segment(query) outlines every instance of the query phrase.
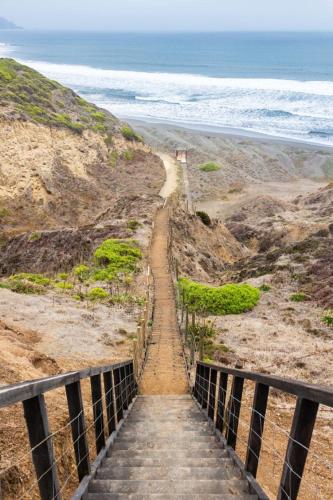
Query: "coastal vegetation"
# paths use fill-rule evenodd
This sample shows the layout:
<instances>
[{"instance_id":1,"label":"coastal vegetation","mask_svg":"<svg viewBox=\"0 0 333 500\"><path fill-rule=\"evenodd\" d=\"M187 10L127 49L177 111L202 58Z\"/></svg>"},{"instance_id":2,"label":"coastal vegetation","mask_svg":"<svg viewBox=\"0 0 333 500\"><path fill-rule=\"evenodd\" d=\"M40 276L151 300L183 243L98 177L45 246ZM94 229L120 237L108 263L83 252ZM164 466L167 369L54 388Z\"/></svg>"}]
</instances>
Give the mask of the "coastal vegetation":
<instances>
[{"instance_id":1,"label":"coastal vegetation","mask_svg":"<svg viewBox=\"0 0 333 500\"><path fill-rule=\"evenodd\" d=\"M185 305L187 305L190 311L205 315L209 314L217 316L231 314L240 314L252 310L257 304L260 298L260 293L258 289L248 284L227 284L220 287L214 287L200 284L185 278L181 278L178 282L179 290Z\"/></svg>"},{"instance_id":2,"label":"coastal vegetation","mask_svg":"<svg viewBox=\"0 0 333 500\"><path fill-rule=\"evenodd\" d=\"M78 96L71 90L54 81L48 79L34 70L11 59L0 59L0 103L2 107L2 113L14 113L18 119L28 119L36 123L68 129L77 133L81 133L85 130L89 129L102 134L107 134L108 142L110 140L116 120L110 113L101 110Z\"/></svg>"},{"instance_id":3,"label":"coastal vegetation","mask_svg":"<svg viewBox=\"0 0 333 500\"><path fill-rule=\"evenodd\" d=\"M143 142L143 141L142 137L133 130L130 126L126 125L121 128L121 132L124 138L129 141L139 142Z\"/></svg>"},{"instance_id":4,"label":"coastal vegetation","mask_svg":"<svg viewBox=\"0 0 333 500\"><path fill-rule=\"evenodd\" d=\"M209 162L199 165L199 169L204 172L215 172L220 170L221 168L222 167L218 164L214 162Z\"/></svg>"}]
</instances>

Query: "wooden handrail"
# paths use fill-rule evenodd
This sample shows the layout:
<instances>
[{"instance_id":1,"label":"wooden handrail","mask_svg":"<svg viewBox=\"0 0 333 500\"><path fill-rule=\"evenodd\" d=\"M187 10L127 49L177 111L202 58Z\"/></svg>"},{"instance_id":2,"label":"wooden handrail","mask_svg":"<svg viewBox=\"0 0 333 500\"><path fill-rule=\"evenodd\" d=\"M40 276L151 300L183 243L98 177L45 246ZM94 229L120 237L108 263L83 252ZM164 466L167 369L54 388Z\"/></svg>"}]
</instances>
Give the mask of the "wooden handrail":
<instances>
[{"instance_id":1,"label":"wooden handrail","mask_svg":"<svg viewBox=\"0 0 333 500\"><path fill-rule=\"evenodd\" d=\"M321 386L264 374L198 362L196 372L195 385L193 389L193 395L207 415L221 437L226 447L240 463L240 467L253 485L254 490L258 493L258 484L255 480L259 463L265 420L270 388L277 389L285 393L297 396L293 419L288 441L278 495L278 500L296 500L298 495L316 420L318 410L320 403L333 408L333 388ZM242 403L243 387L245 379L255 382L255 387L249 429L246 458L243 464L235 452L237 440L238 428ZM232 377L229 402L226 401L229 375Z\"/></svg>"},{"instance_id":2,"label":"wooden handrail","mask_svg":"<svg viewBox=\"0 0 333 500\"><path fill-rule=\"evenodd\" d=\"M120 363L98 367L89 368L84 370L71 372L41 379L32 380L7 386L0 388L0 408L6 407L26 400L57 388L68 385L77 381L114 370L122 366L127 365L132 363L131 359L121 363Z\"/></svg>"},{"instance_id":3,"label":"wooden handrail","mask_svg":"<svg viewBox=\"0 0 333 500\"><path fill-rule=\"evenodd\" d=\"M80 484L85 483L102 459L111 443L111 438L121 423L128 409L137 393L137 382L135 378L133 360L128 360L121 363L91 368L7 386L0 389L0 409L21 402L23 406L25 419L30 443L32 459L34 464L40 496L41 500L61 500L62 487L59 480L53 442L53 438L58 431L54 434L50 431L47 407L43 393L62 387L65 387L69 418L75 455L77 473ZM97 458L92 467L90 460L90 454L85 415L85 408L80 381L84 379L90 379L91 394ZM104 407L107 415L107 426L104 425ZM104 381L104 395L101 375Z\"/></svg>"},{"instance_id":4,"label":"wooden handrail","mask_svg":"<svg viewBox=\"0 0 333 500\"><path fill-rule=\"evenodd\" d=\"M262 374L262 373L243 370L219 366L203 362L199 362L200 365L217 370L219 372L231 375L263 384L282 391L283 392L313 401L328 406L333 407L333 388L326 386L311 384L293 379L278 377L278 376Z\"/></svg>"}]
</instances>

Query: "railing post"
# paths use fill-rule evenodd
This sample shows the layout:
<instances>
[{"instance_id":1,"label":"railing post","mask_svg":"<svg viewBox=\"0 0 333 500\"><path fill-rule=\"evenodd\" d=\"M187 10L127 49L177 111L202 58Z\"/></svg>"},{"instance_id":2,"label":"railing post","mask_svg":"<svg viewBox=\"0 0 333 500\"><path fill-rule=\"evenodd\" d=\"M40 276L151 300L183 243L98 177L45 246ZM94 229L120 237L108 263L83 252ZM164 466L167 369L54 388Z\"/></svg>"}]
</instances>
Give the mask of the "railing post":
<instances>
[{"instance_id":1,"label":"railing post","mask_svg":"<svg viewBox=\"0 0 333 500\"><path fill-rule=\"evenodd\" d=\"M232 387L228 409L228 425L226 434L227 444L234 449L236 448L237 435L241 404L242 395L243 391L244 379L235 375L233 379Z\"/></svg>"},{"instance_id":2,"label":"railing post","mask_svg":"<svg viewBox=\"0 0 333 500\"><path fill-rule=\"evenodd\" d=\"M210 368L205 366L203 366L202 375L202 397L201 404L203 409L206 409L208 406L209 382Z\"/></svg>"},{"instance_id":3,"label":"railing post","mask_svg":"<svg viewBox=\"0 0 333 500\"><path fill-rule=\"evenodd\" d=\"M102 450L105 445L105 434L103 413L102 392L101 378L100 374L90 377L91 386L92 398L94 421L95 432L96 448L97 454Z\"/></svg>"},{"instance_id":4,"label":"railing post","mask_svg":"<svg viewBox=\"0 0 333 500\"><path fill-rule=\"evenodd\" d=\"M298 397L297 401L291 429L280 486L278 500L294 500L297 498L306 461L314 427L318 410L319 404L315 402Z\"/></svg>"},{"instance_id":5,"label":"railing post","mask_svg":"<svg viewBox=\"0 0 333 500\"><path fill-rule=\"evenodd\" d=\"M196 369L195 383L193 391L193 395L196 400L198 400L199 396L200 380L200 366L197 362Z\"/></svg>"},{"instance_id":6,"label":"railing post","mask_svg":"<svg viewBox=\"0 0 333 500\"><path fill-rule=\"evenodd\" d=\"M260 383L256 383L253 404L251 419L246 458L245 469L253 475L253 477L256 477L261 449L262 439L263 432L269 392L269 386Z\"/></svg>"},{"instance_id":7,"label":"railing post","mask_svg":"<svg viewBox=\"0 0 333 500\"><path fill-rule=\"evenodd\" d=\"M30 444L32 449L32 456L37 477L41 500L52 500L50 499L60 500L59 487L56 465L54 459L53 444L50 435L47 412L44 396L40 395L27 400L23 402L24 414L28 431Z\"/></svg>"},{"instance_id":8,"label":"railing post","mask_svg":"<svg viewBox=\"0 0 333 500\"><path fill-rule=\"evenodd\" d=\"M114 377L115 399L116 407L117 423L119 423L123 418L123 404L122 385L122 381L121 372L120 368L116 368L113 372Z\"/></svg>"},{"instance_id":9,"label":"railing post","mask_svg":"<svg viewBox=\"0 0 333 500\"><path fill-rule=\"evenodd\" d=\"M227 390L228 376L226 373L220 372L220 376L218 394L217 416L216 421L216 427L222 434L225 423L225 406Z\"/></svg>"},{"instance_id":10,"label":"railing post","mask_svg":"<svg viewBox=\"0 0 333 500\"><path fill-rule=\"evenodd\" d=\"M213 368L210 368L209 390L208 414L209 418L214 421L215 415L216 390L217 374L217 370Z\"/></svg>"},{"instance_id":11,"label":"railing post","mask_svg":"<svg viewBox=\"0 0 333 500\"><path fill-rule=\"evenodd\" d=\"M113 387L112 372L108 371L103 374L104 382L105 397L106 405L106 411L108 423L108 430L109 436L116 430L116 426L115 411L113 395Z\"/></svg>"},{"instance_id":12,"label":"railing post","mask_svg":"<svg viewBox=\"0 0 333 500\"><path fill-rule=\"evenodd\" d=\"M128 366L128 372L129 376L128 381L129 379L129 399L128 401L130 405L133 399L136 394L136 383L134 375L134 366L132 361Z\"/></svg>"},{"instance_id":13,"label":"railing post","mask_svg":"<svg viewBox=\"0 0 333 500\"><path fill-rule=\"evenodd\" d=\"M75 453L79 481L81 481L85 476L90 474L90 466L88 442L87 440L85 420L80 381L67 385L66 386L66 391L69 414L71 422L72 435Z\"/></svg>"}]
</instances>

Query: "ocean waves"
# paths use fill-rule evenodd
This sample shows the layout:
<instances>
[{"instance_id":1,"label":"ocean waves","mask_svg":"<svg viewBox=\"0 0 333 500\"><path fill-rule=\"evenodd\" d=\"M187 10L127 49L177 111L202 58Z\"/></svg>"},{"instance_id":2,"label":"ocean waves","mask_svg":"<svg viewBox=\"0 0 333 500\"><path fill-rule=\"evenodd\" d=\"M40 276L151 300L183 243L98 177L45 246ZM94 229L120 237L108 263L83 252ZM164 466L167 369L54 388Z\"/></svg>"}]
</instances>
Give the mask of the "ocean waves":
<instances>
[{"instance_id":1,"label":"ocean waves","mask_svg":"<svg viewBox=\"0 0 333 500\"><path fill-rule=\"evenodd\" d=\"M86 98L109 110L121 118L153 120L206 127L242 129L282 137L333 145L333 81L302 81L277 79L219 78L198 75L148 72L123 71L93 68L88 66L57 64L35 61L22 61L49 77L69 86ZM0 45L0 53L7 48Z\"/></svg>"}]
</instances>

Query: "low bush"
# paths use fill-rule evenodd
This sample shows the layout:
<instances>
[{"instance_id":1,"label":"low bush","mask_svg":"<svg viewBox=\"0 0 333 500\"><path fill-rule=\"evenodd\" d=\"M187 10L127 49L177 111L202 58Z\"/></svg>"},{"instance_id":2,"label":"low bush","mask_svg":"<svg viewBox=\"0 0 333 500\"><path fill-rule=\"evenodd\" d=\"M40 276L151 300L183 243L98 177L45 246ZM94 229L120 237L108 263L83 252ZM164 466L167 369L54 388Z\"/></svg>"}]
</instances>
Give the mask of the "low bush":
<instances>
[{"instance_id":1,"label":"low bush","mask_svg":"<svg viewBox=\"0 0 333 500\"><path fill-rule=\"evenodd\" d=\"M218 164L214 162L209 162L199 165L199 169L204 172L215 172L220 170L221 168L222 167Z\"/></svg>"},{"instance_id":2,"label":"low bush","mask_svg":"<svg viewBox=\"0 0 333 500\"><path fill-rule=\"evenodd\" d=\"M271 290L271 286L267 284L263 283L259 288L261 291L266 292L270 291Z\"/></svg>"},{"instance_id":3,"label":"low bush","mask_svg":"<svg viewBox=\"0 0 333 500\"><path fill-rule=\"evenodd\" d=\"M135 241L131 240L124 240L108 239L103 242L96 250L94 255L96 262L100 267L94 270L94 280L102 280L112 281L118 273L130 274L136 271L138 261L142 258L142 254Z\"/></svg>"},{"instance_id":4,"label":"low bush","mask_svg":"<svg viewBox=\"0 0 333 500\"><path fill-rule=\"evenodd\" d=\"M248 284L229 284L218 287L214 287L200 284L185 278L181 278L178 283L181 295L184 297L185 304L188 306L190 311L205 314L219 315L234 314L239 314L253 309L257 304L260 298L260 293L258 289Z\"/></svg>"},{"instance_id":5,"label":"low bush","mask_svg":"<svg viewBox=\"0 0 333 500\"><path fill-rule=\"evenodd\" d=\"M328 326L333 327L333 313L331 314L325 315L322 319L323 322Z\"/></svg>"},{"instance_id":6,"label":"low bush","mask_svg":"<svg viewBox=\"0 0 333 500\"><path fill-rule=\"evenodd\" d=\"M55 283L55 287L64 290L72 290L74 287L72 283L62 281L60 282Z\"/></svg>"},{"instance_id":7,"label":"low bush","mask_svg":"<svg viewBox=\"0 0 333 500\"><path fill-rule=\"evenodd\" d=\"M10 280L16 280L27 281L34 284L42 286L48 286L51 284L51 280L40 274L26 273L22 273L11 276Z\"/></svg>"},{"instance_id":8,"label":"low bush","mask_svg":"<svg viewBox=\"0 0 333 500\"><path fill-rule=\"evenodd\" d=\"M91 289L87 294L87 298L92 301L95 301L104 300L110 297L110 294L103 289L99 287L98 287Z\"/></svg>"},{"instance_id":9,"label":"low bush","mask_svg":"<svg viewBox=\"0 0 333 500\"><path fill-rule=\"evenodd\" d=\"M201 220L203 224L209 227L210 225L211 227L211 220L209 216L206 212L202 211L197 211L196 214Z\"/></svg>"},{"instance_id":10,"label":"low bush","mask_svg":"<svg viewBox=\"0 0 333 500\"><path fill-rule=\"evenodd\" d=\"M127 150L123 153L123 155L124 159L128 161L132 161L134 158L134 151L129 149Z\"/></svg>"},{"instance_id":11,"label":"low bush","mask_svg":"<svg viewBox=\"0 0 333 500\"><path fill-rule=\"evenodd\" d=\"M294 302L303 302L309 299L308 298L304 293L295 293L290 296L290 300Z\"/></svg>"},{"instance_id":12,"label":"low bush","mask_svg":"<svg viewBox=\"0 0 333 500\"><path fill-rule=\"evenodd\" d=\"M126 125L121 128L121 132L123 136L126 140L138 142L143 142L142 137L133 130L130 126Z\"/></svg>"},{"instance_id":13,"label":"low bush","mask_svg":"<svg viewBox=\"0 0 333 500\"><path fill-rule=\"evenodd\" d=\"M76 266L73 271L75 277L76 276L80 282L83 282L89 279L91 271L89 267L85 265L81 264L81 265Z\"/></svg>"},{"instance_id":14,"label":"low bush","mask_svg":"<svg viewBox=\"0 0 333 500\"><path fill-rule=\"evenodd\" d=\"M129 220L127 224L127 226L130 230L135 231L140 225L140 223L136 220Z\"/></svg>"}]
</instances>

